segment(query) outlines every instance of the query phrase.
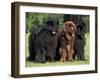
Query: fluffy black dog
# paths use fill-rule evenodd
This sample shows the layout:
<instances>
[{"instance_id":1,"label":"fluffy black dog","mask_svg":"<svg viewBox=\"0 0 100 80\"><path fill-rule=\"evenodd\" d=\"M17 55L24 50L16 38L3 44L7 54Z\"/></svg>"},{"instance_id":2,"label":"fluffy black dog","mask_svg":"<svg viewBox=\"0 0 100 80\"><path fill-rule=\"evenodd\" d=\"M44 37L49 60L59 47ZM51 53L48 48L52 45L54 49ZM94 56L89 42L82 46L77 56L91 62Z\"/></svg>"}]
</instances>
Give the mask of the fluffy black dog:
<instances>
[{"instance_id":1,"label":"fluffy black dog","mask_svg":"<svg viewBox=\"0 0 100 80\"><path fill-rule=\"evenodd\" d=\"M47 61L47 60L50 61L54 61L56 57L56 51L58 38L57 31L58 31L58 27L56 26L58 26L58 22L54 20L48 19L46 22L41 25L39 25L37 29L33 29L29 37L29 55L28 60L31 60L36 62L43 63Z\"/></svg>"},{"instance_id":2,"label":"fluffy black dog","mask_svg":"<svg viewBox=\"0 0 100 80\"><path fill-rule=\"evenodd\" d=\"M85 40L85 25L83 24L79 24L81 25L77 25L76 33L74 34L76 34L75 41L75 52L74 59L81 60L85 60L85 53L84 48L86 43Z\"/></svg>"}]
</instances>

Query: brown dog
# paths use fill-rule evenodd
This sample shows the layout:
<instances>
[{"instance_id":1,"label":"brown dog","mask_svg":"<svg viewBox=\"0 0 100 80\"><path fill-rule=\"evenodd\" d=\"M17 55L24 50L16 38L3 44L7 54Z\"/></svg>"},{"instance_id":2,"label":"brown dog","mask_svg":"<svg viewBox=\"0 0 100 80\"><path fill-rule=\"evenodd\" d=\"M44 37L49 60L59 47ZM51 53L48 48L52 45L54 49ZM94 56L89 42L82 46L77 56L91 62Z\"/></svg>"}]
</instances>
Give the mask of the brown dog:
<instances>
[{"instance_id":1,"label":"brown dog","mask_svg":"<svg viewBox=\"0 0 100 80\"><path fill-rule=\"evenodd\" d=\"M61 30L60 41L60 53L61 59L60 57L61 62L65 62L66 60L66 58L71 61L73 61L74 47L75 34L76 26L72 21L68 21L64 23L64 27L62 31Z\"/></svg>"}]
</instances>

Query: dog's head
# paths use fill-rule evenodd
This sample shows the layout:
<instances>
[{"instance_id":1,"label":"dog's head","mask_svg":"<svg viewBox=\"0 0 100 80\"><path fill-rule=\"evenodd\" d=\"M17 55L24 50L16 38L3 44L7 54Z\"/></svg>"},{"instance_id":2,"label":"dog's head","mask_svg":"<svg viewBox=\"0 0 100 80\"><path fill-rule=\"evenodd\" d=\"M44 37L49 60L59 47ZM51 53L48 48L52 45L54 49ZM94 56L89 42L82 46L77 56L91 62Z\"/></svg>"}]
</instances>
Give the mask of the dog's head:
<instances>
[{"instance_id":1,"label":"dog's head","mask_svg":"<svg viewBox=\"0 0 100 80\"><path fill-rule=\"evenodd\" d=\"M52 20L47 20L45 23L45 25L44 30L48 32L49 32L50 35L55 35L56 34L58 30L58 26L56 22Z\"/></svg>"},{"instance_id":2,"label":"dog's head","mask_svg":"<svg viewBox=\"0 0 100 80\"><path fill-rule=\"evenodd\" d=\"M85 25L81 24L80 24L78 25L77 26L76 35L84 35L85 33Z\"/></svg>"},{"instance_id":3,"label":"dog's head","mask_svg":"<svg viewBox=\"0 0 100 80\"><path fill-rule=\"evenodd\" d=\"M76 26L72 21L68 21L64 23L64 31L68 40L71 40L69 39L75 37Z\"/></svg>"}]
</instances>

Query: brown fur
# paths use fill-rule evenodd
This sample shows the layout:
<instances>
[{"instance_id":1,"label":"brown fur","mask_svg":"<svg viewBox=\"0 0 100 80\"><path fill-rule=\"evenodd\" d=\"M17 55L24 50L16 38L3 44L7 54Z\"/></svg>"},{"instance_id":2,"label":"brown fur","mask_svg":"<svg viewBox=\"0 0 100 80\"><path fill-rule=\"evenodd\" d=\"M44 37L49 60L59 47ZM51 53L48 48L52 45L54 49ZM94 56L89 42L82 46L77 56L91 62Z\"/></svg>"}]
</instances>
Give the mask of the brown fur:
<instances>
[{"instance_id":1,"label":"brown fur","mask_svg":"<svg viewBox=\"0 0 100 80\"><path fill-rule=\"evenodd\" d=\"M68 21L64 23L64 27L61 33L60 40L60 53L61 59L60 57L61 62L65 62L66 60L66 58L71 61L73 61L74 47L75 34L76 26L72 21Z\"/></svg>"}]
</instances>

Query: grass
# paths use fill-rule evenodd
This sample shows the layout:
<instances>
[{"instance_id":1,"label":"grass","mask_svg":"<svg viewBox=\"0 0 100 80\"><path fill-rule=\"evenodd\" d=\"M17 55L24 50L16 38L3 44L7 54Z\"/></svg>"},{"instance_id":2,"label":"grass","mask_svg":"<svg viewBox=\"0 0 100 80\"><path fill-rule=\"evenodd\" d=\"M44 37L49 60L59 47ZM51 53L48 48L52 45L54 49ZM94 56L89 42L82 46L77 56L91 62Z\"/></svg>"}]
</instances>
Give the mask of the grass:
<instances>
[{"instance_id":1,"label":"grass","mask_svg":"<svg viewBox=\"0 0 100 80\"><path fill-rule=\"evenodd\" d=\"M57 66L70 65L78 65L89 64L90 60L89 62L90 58L89 56L90 52L90 42L89 44L90 40L89 33L86 33L85 38L86 36L86 40L85 51L85 57L87 61L75 61L73 62L67 61L63 63L59 61L52 62L40 63L36 63L32 61L28 61L26 60L26 67L38 67L42 66L40 67L45 66ZM26 47L25 52L26 58L29 56L28 43L28 39L29 33L27 33L26 36Z\"/></svg>"}]
</instances>

